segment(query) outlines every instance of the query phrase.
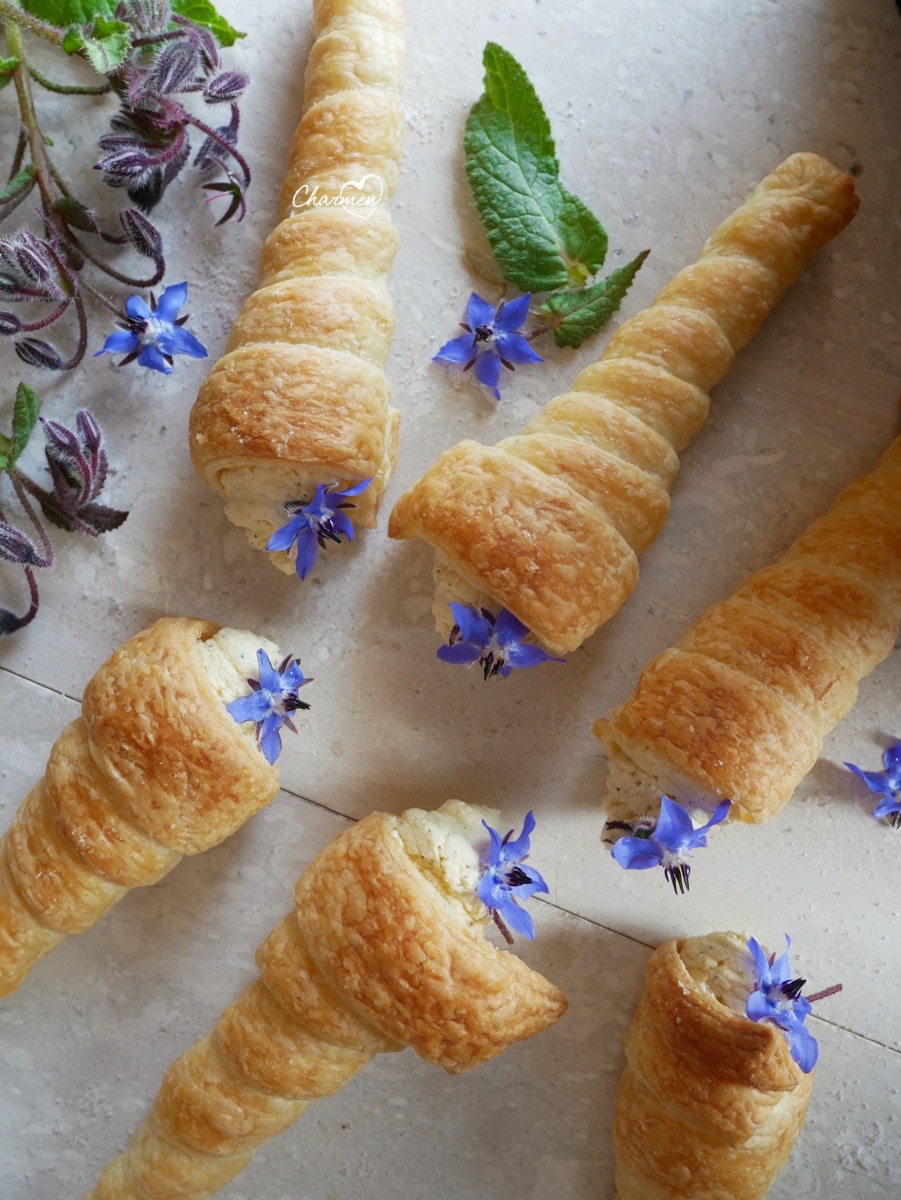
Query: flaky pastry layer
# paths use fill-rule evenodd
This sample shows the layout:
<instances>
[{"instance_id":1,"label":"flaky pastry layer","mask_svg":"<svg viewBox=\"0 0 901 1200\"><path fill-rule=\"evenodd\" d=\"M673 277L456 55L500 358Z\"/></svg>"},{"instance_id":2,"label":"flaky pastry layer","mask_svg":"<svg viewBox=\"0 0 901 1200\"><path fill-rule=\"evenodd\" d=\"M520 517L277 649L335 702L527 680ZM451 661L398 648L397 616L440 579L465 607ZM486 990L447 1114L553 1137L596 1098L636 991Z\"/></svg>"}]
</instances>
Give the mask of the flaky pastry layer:
<instances>
[{"instance_id":1,"label":"flaky pastry layer","mask_svg":"<svg viewBox=\"0 0 901 1200\"><path fill-rule=\"evenodd\" d=\"M119 648L91 679L84 692L81 716L65 728L50 751L46 773L26 798L0 842L0 996L14 991L37 960L67 936L87 929L131 888L152 884L174 867L183 855L196 854L223 841L278 792L278 774L259 751L252 726L235 724L225 705L247 692L246 676L256 673L256 651L262 647L279 661L278 648L248 632L220 628L208 621L164 617Z\"/></svg>"},{"instance_id":2,"label":"flaky pastry layer","mask_svg":"<svg viewBox=\"0 0 901 1200\"><path fill-rule=\"evenodd\" d=\"M803 1074L793 1061L785 1035L770 1023L755 1023L745 1016L744 1004L755 980L746 937L731 933L715 933L707 936L669 941L656 950L649 961L642 995L626 1036L626 1065L618 1088L614 1128L615 1178L618 1200L763 1200L786 1161L805 1121L813 1076Z\"/></svg>"},{"instance_id":3,"label":"flaky pastry layer","mask_svg":"<svg viewBox=\"0 0 901 1200\"><path fill-rule=\"evenodd\" d=\"M661 792L686 802L732 800L731 817L758 823L778 815L821 752L824 739L855 703L860 681L893 650L901 625L901 436L892 443L873 470L845 488L825 515L812 523L779 561L751 575L728 601L715 605L695 623L678 645L657 656L645 667L633 696L594 727L608 754L607 818L629 822L658 809Z\"/></svg>"},{"instance_id":4,"label":"flaky pastry layer","mask_svg":"<svg viewBox=\"0 0 901 1200\"><path fill-rule=\"evenodd\" d=\"M348 485L372 478L351 515L356 527L373 528L383 492L396 463L399 413L390 406L390 388L384 369L394 334L394 309L386 283L398 240L386 204L396 188L401 151L404 46L402 0L335 0L314 4L315 41L307 65L303 115L292 142L279 204L280 223L262 247L259 288L246 302L233 327L225 356L214 365L192 409L189 435L192 460L206 483L226 500L226 514L261 550L287 521L286 502L309 503L320 484ZM289 575L294 569L294 550L270 553L272 563Z\"/></svg>"},{"instance_id":5,"label":"flaky pastry layer","mask_svg":"<svg viewBox=\"0 0 901 1200\"><path fill-rule=\"evenodd\" d=\"M465 885L479 876L475 839L483 811L452 800L432 815L415 809L400 818L375 812L339 836L311 863L297 884L295 910L280 922L257 952L258 979L226 1010L213 1029L168 1069L150 1115L128 1149L107 1167L85 1200L198 1200L210 1196L244 1167L256 1148L297 1119L313 1099L334 1093L377 1054L412 1046L421 1056L453 1073L468 1070L554 1022L567 1007L558 989L511 954L495 949L484 939L484 923L473 920Z\"/></svg>"},{"instance_id":6,"label":"flaky pastry layer","mask_svg":"<svg viewBox=\"0 0 901 1200\"><path fill-rule=\"evenodd\" d=\"M490 449L468 440L442 455L430 470L397 501L388 524L390 537L425 539L443 567L437 582L442 598L475 605L487 592L493 609L507 608L530 628L538 642L553 654L569 654L619 609L638 582L638 556L660 531L669 511L668 491L678 468L678 453L704 422L710 403L708 394L815 252L848 225L858 205L851 179L816 154L795 154L780 165L711 236L697 261L669 282L650 307L623 324L609 342L599 362L579 373L570 392L549 402L519 436ZM447 614L439 614L438 625L445 632Z\"/></svg>"}]
</instances>

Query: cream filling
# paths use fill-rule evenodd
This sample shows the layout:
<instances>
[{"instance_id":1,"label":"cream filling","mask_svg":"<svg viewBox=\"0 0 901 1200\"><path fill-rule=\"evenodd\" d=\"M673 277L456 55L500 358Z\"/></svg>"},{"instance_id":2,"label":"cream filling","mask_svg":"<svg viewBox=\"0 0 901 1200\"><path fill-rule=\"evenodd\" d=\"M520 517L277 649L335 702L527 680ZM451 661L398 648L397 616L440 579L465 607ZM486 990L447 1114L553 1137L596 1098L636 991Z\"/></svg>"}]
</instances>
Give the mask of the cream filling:
<instances>
[{"instance_id":1,"label":"cream filling","mask_svg":"<svg viewBox=\"0 0 901 1200\"><path fill-rule=\"evenodd\" d=\"M721 932L687 939L681 943L679 953L686 970L699 987L706 989L716 1001L731 1011L745 1015L747 999L755 983L753 961L747 947L748 935Z\"/></svg>"},{"instance_id":2,"label":"cream filling","mask_svg":"<svg viewBox=\"0 0 901 1200\"><path fill-rule=\"evenodd\" d=\"M457 907L471 926L484 925L489 921L489 912L475 893L482 873L480 850L490 842L482 821L496 828L500 814L495 810L471 805L459 800L449 800L436 810L409 809L399 818L395 831L410 858L421 872L453 906Z\"/></svg>"},{"instance_id":3,"label":"cream filling","mask_svg":"<svg viewBox=\"0 0 901 1200\"><path fill-rule=\"evenodd\" d=\"M274 667L279 668L284 656L274 642L248 631L222 627L214 636L199 644L199 650L206 673L214 691L226 705L248 693L247 678L258 678L257 650L264 649ZM252 724L245 727L253 733Z\"/></svg>"}]
</instances>

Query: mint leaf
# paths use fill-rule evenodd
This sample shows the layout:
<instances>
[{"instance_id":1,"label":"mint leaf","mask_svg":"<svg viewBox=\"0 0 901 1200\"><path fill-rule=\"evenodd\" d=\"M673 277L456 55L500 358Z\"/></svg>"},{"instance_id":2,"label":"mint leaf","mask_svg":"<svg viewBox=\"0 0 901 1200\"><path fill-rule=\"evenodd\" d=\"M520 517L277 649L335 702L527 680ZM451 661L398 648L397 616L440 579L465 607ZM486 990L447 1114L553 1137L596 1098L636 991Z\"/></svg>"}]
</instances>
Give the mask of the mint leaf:
<instances>
[{"instance_id":1,"label":"mint leaf","mask_svg":"<svg viewBox=\"0 0 901 1200\"><path fill-rule=\"evenodd\" d=\"M578 347L587 337L596 332L618 309L636 274L650 251L644 250L630 262L615 270L603 280L581 290L560 292L549 297L538 311L547 318L558 346Z\"/></svg>"},{"instance_id":2,"label":"mint leaf","mask_svg":"<svg viewBox=\"0 0 901 1200\"><path fill-rule=\"evenodd\" d=\"M12 79L13 73L18 66L20 61L19 56L12 56L7 58L0 58L0 90L8 84Z\"/></svg>"},{"instance_id":3,"label":"mint leaf","mask_svg":"<svg viewBox=\"0 0 901 1200\"><path fill-rule=\"evenodd\" d=\"M88 25L98 17L113 18L119 0L19 0L21 7L32 16L60 27L75 25Z\"/></svg>"},{"instance_id":4,"label":"mint leaf","mask_svg":"<svg viewBox=\"0 0 901 1200\"><path fill-rule=\"evenodd\" d=\"M607 252L607 236L602 226L585 205L559 184L559 166L548 119L526 72L506 50L494 43L487 43L484 53L485 93L469 113L464 136L467 175L489 242L506 279L525 291L546 291L585 280L602 266Z\"/></svg>"},{"instance_id":5,"label":"mint leaf","mask_svg":"<svg viewBox=\"0 0 901 1200\"><path fill-rule=\"evenodd\" d=\"M222 47L227 48L232 46L238 38L244 38L246 34L237 30L223 17L216 10L210 0L172 0L172 10L179 15L210 31Z\"/></svg>"},{"instance_id":6,"label":"mint leaf","mask_svg":"<svg viewBox=\"0 0 901 1200\"><path fill-rule=\"evenodd\" d=\"M14 404L11 436L0 435L0 471L12 467L25 448L38 418L40 410L40 401L34 392L23 383L19 383Z\"/></svg>"},{"instance_id":7,"label":"mint leaf","mask_svg":"<svg viewBox=\"0 0 901 1200\"><path fill-rule=\"evenodd\" d=\"M97 73L104 76L115 72L124 61L131 47L130 28L125 22L98 16L90 27L73 26L66 31L62 45L67 54L81 53Z\"/></svg>"}]
</instances>

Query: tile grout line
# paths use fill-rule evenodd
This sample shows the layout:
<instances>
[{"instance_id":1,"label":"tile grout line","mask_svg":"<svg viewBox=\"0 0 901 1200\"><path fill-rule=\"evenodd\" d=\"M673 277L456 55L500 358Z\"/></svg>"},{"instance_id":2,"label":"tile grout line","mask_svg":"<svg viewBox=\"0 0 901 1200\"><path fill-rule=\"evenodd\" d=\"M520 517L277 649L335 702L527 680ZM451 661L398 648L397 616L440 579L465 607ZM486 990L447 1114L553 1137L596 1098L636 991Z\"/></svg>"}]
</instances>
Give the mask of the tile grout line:
<instances>
[{"instance_id":1,"label":"tile grout line","mask_svg":"<svg viewBox=\"0 0 901 1200\"><path fill-rule=\"evenodd\" d=\"M0 664L0 672L8 674L13 678L30 684L40 689L48 691L52 694L72 701L80 705L81 701L79 697L72 696L68 693L44 683L33 679L28 676L5 665Z\"/></svg>"},{"instance_id":2,"label":"tile grout line","mask_svg":"<svg viewBox=\"0 0 901 1200\"><path fill-rule=\"evenodd\" d=\"M547 906L576 919L584 921L598 928L652 951L657 948L653 944L582 914L569 909L560 904L540 896L534 898ZM891 1053L901 1055L901 1050L870 1036L823 1017L812 1014L813 1019L849 1035L860 1039ZM345 820L355 822L359 818L352 818L310 798L283 788L285 792L295 798L311 804L321 810Z\"/></svg>"},{"instance_id":3,"label":"tile grout line","mask_svg":"<svg viewBox=\"0 0 901 1200\"><path fill-rule=\"evenodd\" d=\"M539 896L535 899L547 906L576 919L581 920L607 932L650 950L656 949L654 945L634 936ZM901 1055L901 1051L872 1037L825 1018L814 1015L814 1019L837 1030L867 1042L891 1053ZM309 804L320 810L347 822L354 823L359 819L352 817L300 793L283 786L280 790L293 798ZM60 691L0 664L0 672L5 672L16 678L59 696L81 703L67 693Z\"/></svg>"}]
</instances>

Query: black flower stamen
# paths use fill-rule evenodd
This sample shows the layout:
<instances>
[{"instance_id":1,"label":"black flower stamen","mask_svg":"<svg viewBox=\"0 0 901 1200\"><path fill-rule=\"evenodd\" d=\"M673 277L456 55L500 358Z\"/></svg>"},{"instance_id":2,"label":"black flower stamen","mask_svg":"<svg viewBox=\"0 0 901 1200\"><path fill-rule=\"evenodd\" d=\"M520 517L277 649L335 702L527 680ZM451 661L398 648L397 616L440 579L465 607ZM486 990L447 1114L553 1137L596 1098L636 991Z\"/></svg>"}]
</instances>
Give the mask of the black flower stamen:
<instances>
[{"instance_id":1,"label":"black flower stamen","mask_svg":"<svg viewBox=\"0 0 901 1200\"><path fill-rule=\"evenodd\" d=\"M797 978L793 980L785 981L780 984L780 989L785 996L790 1000L797 1000L800 995L802 990L806 983L806 979L802 978Z\"/></svg>"},{"instance_id":2,"label":"black flower stamen","mask_svg":"<svg viewBox=\"0 0 901 1200\"><path fill-rule=\"evenodd\" d=\"M690 866L686 863L678 863L673 866L669 866L665 868L665 877L672 883L674 894L686 894L689 890L689 884Z\"/></svg>"}]
</instances>

